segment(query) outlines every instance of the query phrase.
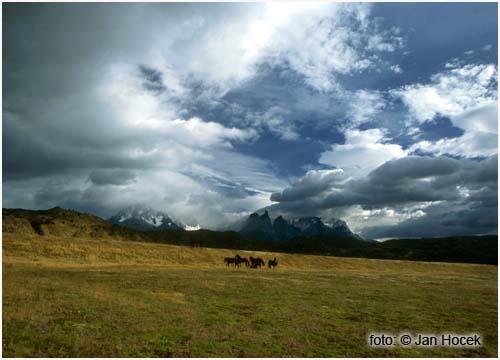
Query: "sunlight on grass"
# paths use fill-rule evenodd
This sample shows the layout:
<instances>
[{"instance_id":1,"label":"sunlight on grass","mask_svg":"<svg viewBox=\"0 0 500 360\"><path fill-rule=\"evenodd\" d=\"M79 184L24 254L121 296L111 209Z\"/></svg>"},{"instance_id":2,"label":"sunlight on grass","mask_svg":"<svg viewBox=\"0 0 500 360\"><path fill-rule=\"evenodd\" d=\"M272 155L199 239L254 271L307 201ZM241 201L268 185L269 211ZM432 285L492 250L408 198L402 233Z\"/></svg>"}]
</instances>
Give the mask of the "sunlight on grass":
<instances>
[{"instance_id":1,"label":"sunlight on grass","mask_svg":"<svg viewBox=\"0 0 500 360\"><path fill-rule=\"evenodd\" d=\"M267 260L277 256L279 268L258 270L226 268L222 261L225 256L236 254L231 250L194 248L129 241L38 237L19 238L4 236L3 245L3 356L118 357L201 357L332 356L426 356L497 356L497 266L391 261L237 251L241 256L258 255ZM366 337L369 331L397 333L405 330L426 333L452 332L459 333L479 332L485 337L485 347L473 349L432 348L428 349L407 348L375 349L367 346Z\"/></svg>"}]
</instances>

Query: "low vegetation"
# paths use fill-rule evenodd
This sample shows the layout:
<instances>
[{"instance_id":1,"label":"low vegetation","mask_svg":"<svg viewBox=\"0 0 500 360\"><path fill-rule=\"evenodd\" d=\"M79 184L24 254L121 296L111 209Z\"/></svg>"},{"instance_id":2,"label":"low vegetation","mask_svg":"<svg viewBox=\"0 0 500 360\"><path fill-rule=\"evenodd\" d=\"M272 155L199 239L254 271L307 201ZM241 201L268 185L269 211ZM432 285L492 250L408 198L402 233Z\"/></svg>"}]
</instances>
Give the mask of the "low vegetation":
<instances>
[{"instance_id":1,"label":"low vegetation","mask_svg":"<svg viewBox=\"0 0 500 360\"><path fill-rule=\"evenodd\" d=\"M8 357L291 357L379 357L497 357L497 266L486 265L362 259L180 246L102 236L50 235L42 223L43 236L3 231L3 356ZM472 349L442 348L371 348L367 346L367 334L372 331L397 334L405 330L414 333L480 333L484 339L484 346ZM277 256L279 264L275 269L226 268L223 259L236 253L245 256L258 256L267 261Z\"/></svg>"}]
</instances>

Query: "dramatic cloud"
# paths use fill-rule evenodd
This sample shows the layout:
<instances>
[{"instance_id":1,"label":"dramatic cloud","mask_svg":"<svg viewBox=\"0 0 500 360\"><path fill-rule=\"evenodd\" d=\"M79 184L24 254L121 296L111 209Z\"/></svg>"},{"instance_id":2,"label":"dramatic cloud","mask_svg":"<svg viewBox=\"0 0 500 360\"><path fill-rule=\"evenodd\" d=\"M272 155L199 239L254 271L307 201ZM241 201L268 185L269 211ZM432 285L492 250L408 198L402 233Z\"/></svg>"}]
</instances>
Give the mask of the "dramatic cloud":
<instances>
[{"instance_id":1,"label":"dramatic cloud","mask_svg":"<svg viewBox=\"0 0 500 360\"><path fill-rule=\"evenodd\" d=\"M282 213L345 218L352 227L369 238L419 233L417 224L431 223L437 234L490 232L496 207L497 101L497 25L496 4L448 4L438 8L428 4L411 6L415 21L408 24L408 9L390 4L304 3L245 3L201 4L165 3L111 4L99 3L5 4L3 28L3 206L39 209L58 205L107 217L124 207L141 203L167 212L173 217L188 224L221 229L263 207ZM429 31L441 33L434 43L428 43Z\"/></svg>"},{"instance_id":2,"label":"dramatic cloud","mask_svg":"<svg viewBox=\"0 0 500 360\"><path fill-rule=\"evenodd\" d=\"M365 175L378 166L387 161L405 156L407 152L399 145L384 142L384 132L380 129L362 130L347 130L345 134L346 140L344 144L336 144L332 146L332 150L322 153L318 162L337 167L358 175Z\"/></svg>"},{"instance_id":3,"label":"dramatic cloud","mask_svg":"<svg viewBox=\"0 0 500 360\"><path fill-rule=\"evenodd\" d=\"M65 64L58 70L69 77L56 75L51 63L32 64L28 70L38 69L37 77L44 73L56 87L68 87L67 94L49 90L44 94L27 94L22 88L31 88L32 79L25 76L24 69L7 60L12 71L4 113L4 148L8 149L4 164L4 190L15 195L27 184L18 182L28 177L40 178L29 196L22 201L6 195L4 202L7 206L46 207L56 205L64 205L108 216L119 208L134 203L147 203L193 221L197 218L204 226L219 226L228 219L225 214L263 206L268 202L269 192L277 188L280 182L274 178L266 161L239 154L233 148L233 143L252 141L256 135L256 130L227 127L220 123L196 118L184 118L176 100L187 91L180 77L162 61L147 55L142 59L150 65L134 64L134 56L126 62L106 61L98 65L92 56L101 55L97 48L84 56L94 72L87 69L85 76L73 73L71 64ZM245 178L233 187L258 186L258 191L249 191L239 204L230 203L224 195L212 190L196 173L189 176L197 164L216 172L229 174L229 178ZM70 38L55 36L68 51L81 52L81 43L70 44ZM44 18L27 12L35 24L24 22L14 24L26 31ZM76 14L64 5L54 20L60 22L64 13L73 18ZM14 55L33 51L33 49L15 47ZM228 164L244 163L248 166L235 166L225 169L224 162ZM53 41L47 34L39 38L45 43ZM226 204L213 210L214 203ZM133 16L126 10L121 16ZM103 26L98 15L97 26ZM73 87L65 83L74 80Z\"/></svg>"},{"instance_id":4,"label":"dramatic cloud","mask_svg":"<svg viewBox=\"0 0 500 360\"><path fill-rule=\"evenodd\" d=\"M382 206L415 202L454 200L461 198L463 194L458 188L466 188L470 191L477 189L482 189L485 185L490 186L497 180L496 165L497 155L482 161L458 160L446 157L425 157L409 156L401 159L389 161L374 170L366 178L345 180L345 176L319 176L313 172L309 173L292 187L285 189L282 193L274 194L272 198L277 201L296 201L307 200L313 195L317 197L314 201L316 206L323 208L338 206L363 205L371 206L373 205ZM311 178L317 180L312 183Z\"/></svg>"},{"instance_id":5,"label":"dramatic cloud","mask_svg":"<svg viewBox=\"0 0 500 360\"><path fill-rule=\"evenodd\" d=\"M284 189L281 193L273 193L271 197L271 201L282 202L295 201L314 196L320 194L329 189L335 184L342 183L348 179L343 170L339 169L334 170L312 170L307 172L305 176L295 183L294 183L292 187Z\"/></svg>"},{"instance_id":6,"label":"dramatic cloud","mask_svg":"<svg viewBox=\"0 0 500 360\"><path fill-rule=\"evenodd\" d=\"M377 22L369 17L370 7L366 4L333 4L319 3L308 9L294 8L298 10L289 17L289 27L277 34L272 44L274 52L278 54L278 61L285 61L292 69L305 76L306 82L313 87L319 90L328 91L336 88L335 74L348 74L365 70L381 64L376 53L381 52L392 52L402 46L403 40L395 30L381 31ZM282 12L281 6L277 11Z\"/></svg>"},{"instance_id":7,"label":"dramatic cloud","mask_svg":"<svg viewBox=\"0 0 500 360\"><path fill-rule=\"evenodd\" d=\"M353 207L360 206L368 212L360 214L364 217L380 216L383 211L386 217L398 217L407 224L413 222L417 217L420 224L436 212L460 208L460 211L452 211L457 216L452 222L452 215L446 215L446 223L442 223L440 233L460 234L460 228L456 226L460 221L459 215L467 217L482 211L488 220L484 223L479 222L480 228L473 230L474 223L468 224L471 232L495 232L495 228L492 224L492 209L496 215L497 182L497 155L481 161L443 157L430 157L410 156L386 162L371 172L365 179L350 179L346 181L345 177L329 177L309 172L305 177L280 193L273 194L271 199L280 203L272 205L271 210L278 213L282 210L290 214L301 214L305 211L328 217L328 213L332 208ZM370 230L366 229L362 232L368 236L381 237L382 229ZM403 230L396 230L401 231L399 236L413 236L412 234L402 235ZM385 228L389 235L393 229ZM427 209L433 210L427 214Z\"/></svg>"},{"instance_id":8,"label":"dramatic cloud","mask_svg":"<svg viewBox=\"0 0 500 360\"><path fill-rule=\"evenodd\" d=\"M380 92L372 92L365 90L359 90L352 94L345 94L348 106L347 115L350 119L349 126L357 126L372 120L375 115L379 113L386 105L382 95Z\"/></svg>"},{"instance_id":9,"label":"dramatic cloud","mask_svg":"<svg viewBox=\"0 0 500 360\"><path fill-rule=\"evenodd\" d=\"M362 234L367 237L376 238L428 237L466 235L489 234L494 234L498 232L497 223L497 208L496 204L489 206L483 203L476 203L454 202L456 203L438 204L425 208L425 212L423 216L406 220L395 225L375 226L366 228L362 230Z\"/></svg>"},{"instance_id":10,"label":"dramatic cloud","mask_svg":"<svg viewBox=\"0 0 500 360\"><path fill-rule=\"evenodd\" d=\"M433 120L437 116L448 116L455 126L464 130L463 136L455 138L443 138L435 142L421 141L412 146L412 150L440 155L447 154L458 156L474 157L487 156L497 153L498 143L498 131L497 86L497 67L491 64L465 65L460 67L450 64L451 69L445 72L432 75L430 84L416 84L392 91L393 95L401 98L410 110L412 119L420 123Z\"/></svg>"},{"instance_id":11,"label":"dramatic cloud","mask_svg":"<svg viewBox=\"0 0 500 360\"><path fill-rule=\"evenodd\" d=\"M497 126L498 116L498 110L496 100L495 102L463 112L459 115L452 118L455 125L465 131L463 135L455 138L446 138L440 139L434 142L428 141L421 141L412 145L411 150L440 155L447 154L458 156L475 157L489 156L498 153L498 130Z\"/></svg>"},{"instance_id":12,"label":"dramatic cloud","mask_svg":"<svg viewBox=\"0 0 500 360\"><path fill-rule=\"evenodd\" d=\"M457 116L468 110L489 104L496 99L496 86L497 70L494 65L474 65L471 64L452 69L445 72L432 75L430 84L418 84L406 86L399 90L394 90L393 94L400 97L410 109L411 113L416 120L420 122L431 120L437 115L452 116Z\"/></svg>"},{"instance_id":13,"label":"dramatic cloud","mask_svg":"<svg viewBox=\"0 0 500 360\"><path fill-rule=\"evenodd\" d=\"M118 170L110 169L103 169L99 170L95 170L90 173L89 178L92 183L96 185L125 185L133 181L136 176L134 172L128 170L116 169Z\"/></svg>"}]
</instances>

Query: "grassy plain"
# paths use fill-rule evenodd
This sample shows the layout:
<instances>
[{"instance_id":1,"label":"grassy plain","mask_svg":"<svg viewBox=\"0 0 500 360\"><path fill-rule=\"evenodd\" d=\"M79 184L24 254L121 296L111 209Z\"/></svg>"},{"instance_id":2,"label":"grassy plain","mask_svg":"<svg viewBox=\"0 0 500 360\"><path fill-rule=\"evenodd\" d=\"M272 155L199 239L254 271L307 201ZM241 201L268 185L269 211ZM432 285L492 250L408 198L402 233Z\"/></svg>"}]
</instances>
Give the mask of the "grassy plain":
<instances>
[{"instance_id":1,"label":"grassy plain","mask_svg":"<svg viewBox=\"0 0 500 360\"><path fill-rule=\"evenodd\" d=\"M120 240L39 236L19 236L3 233L3 357L346 357L497 357L497 266L483 265L361 259L238 251L241 256L258 255L267 260L276 256L279 262L277 269L227 269L221 259L236 254L234 250L195 248ZM443 348L371 348L366 345L368 332L402 333L480 333L485 346L471 349Z\"/></svg>"}]
</instances>

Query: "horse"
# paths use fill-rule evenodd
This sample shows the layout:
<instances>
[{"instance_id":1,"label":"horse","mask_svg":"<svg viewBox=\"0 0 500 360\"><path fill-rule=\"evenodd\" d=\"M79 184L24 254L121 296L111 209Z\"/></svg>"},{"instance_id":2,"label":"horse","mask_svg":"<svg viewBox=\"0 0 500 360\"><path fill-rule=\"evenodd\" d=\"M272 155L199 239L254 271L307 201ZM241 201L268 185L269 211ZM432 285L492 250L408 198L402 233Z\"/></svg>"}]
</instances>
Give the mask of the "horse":
<instances>
[{"instance_id":1,"label":"horse","mask_svg":"<svg viewBox=\"0 0 500 360\"><path fill-rule=\"evenodd\" d=\"M225 263L228 268L230 264L234 264L235 266L239 266L239 259L237 258L225 257L224 260Z\"/></svg>"},{"instance_id":2,"label":"horse","mask_svg":"<svg viewBox=\"0 0 500 360\"><path fill-rule=\"evenodd\" d=\"M260 268L261 266L265 266L265 262L260 258L254 258L250 256L250 260L251 264L250 268Z\"/></svg>"},{"instance_id":3,"label":"horse","mask_svg":"<svg viewBox=\"0 0 500 360\"><path fill-rule=\"evenodd\" d=\"M275 256L274 260L269 260L268 262L268 266L269 268L273 268L277 266L278 265L278 261L277 261Z\"/></svg>"},{"instance_id":4,"label":"horse","mask_svg":"<svg viewBox=\"0 0 500 360\"><path fill-rule=\"evenodd\" d=\"M238 254L237 253L234 259L236 260L235 265L235 266L240 267L241 265L239 264L244 263L247 268L249 266L248 259L244 258L243 258Z\"/></svg>"},{"instance_id":5,"label":"horse","mask_svg":"<svg viewBox=\"0 0 500 360\"><path fill-rule=\"evenodd\" d=\"M250 265L250 263L248 259L246 258L240 258L240 263L244 263L245 265L245 267L249 267Z\"/></svg>"},{"instance_id":6,"label":"horse","mask_svg":"<svg viewBox=\"0 0 500 360\"><path fill-rule=\"evenodd\" d=\"M224 258L224 262L225 262L227 267L229 267L230 264L234 264L236 268L237 267L241 267L241 263L245 263L246 268L247 267L249 266L249 262L247 258L243 258L238 254L234 257L235 258L229 257Z\"/></svg>"}]
</instances>

